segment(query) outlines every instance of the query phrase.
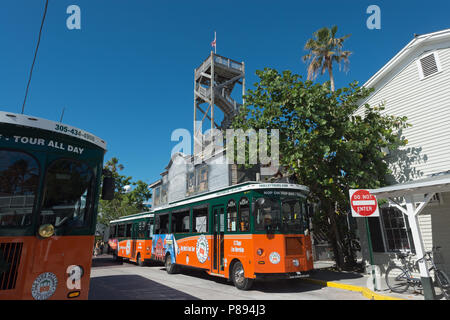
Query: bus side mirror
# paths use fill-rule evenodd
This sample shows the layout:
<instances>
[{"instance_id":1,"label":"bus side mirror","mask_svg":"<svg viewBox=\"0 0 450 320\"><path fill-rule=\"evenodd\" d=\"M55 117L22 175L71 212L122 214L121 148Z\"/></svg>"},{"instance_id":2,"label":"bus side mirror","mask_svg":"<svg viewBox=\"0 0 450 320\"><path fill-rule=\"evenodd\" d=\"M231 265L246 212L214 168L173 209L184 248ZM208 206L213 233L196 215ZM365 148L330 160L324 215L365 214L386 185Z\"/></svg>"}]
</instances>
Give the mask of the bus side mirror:
<instances>
[{"instance_id":1,"label":"bus side mirror","mask_svg":"<svg viewBox=\"0 0 450 320\"><path fill-rule=\"evenodd\" d=\"M114 198L115 185L115 181L113 177L104 177L103 181L102 192L102 199L105 200L113 200Z\"/></svg>"}]
</instances>

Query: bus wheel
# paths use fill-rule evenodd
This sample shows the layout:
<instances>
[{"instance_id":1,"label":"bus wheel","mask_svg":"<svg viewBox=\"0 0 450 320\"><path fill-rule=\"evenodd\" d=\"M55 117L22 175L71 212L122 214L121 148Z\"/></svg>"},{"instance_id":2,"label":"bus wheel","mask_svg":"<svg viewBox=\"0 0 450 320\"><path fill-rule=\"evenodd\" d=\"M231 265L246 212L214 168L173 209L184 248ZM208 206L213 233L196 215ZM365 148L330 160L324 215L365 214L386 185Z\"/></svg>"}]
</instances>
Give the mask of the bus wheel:
<instances>
[{"instance_id":1,"label":"bus wheel","mask_svg":"<svg viewBox=\"0 0 450 320\"><path fill-rule=\"evenodd\" d=\"M142 265L143 267L145 263L144 262L141 258L141 256L142 255L138 254L136 259L137 265L142 267Z\"/></svg>"},{"instance_id":2,"label":"bus wheel","mask_svg":"<svg viewBox=\"0 0 450 320\"><path fill-rule=\"evenodd\" d=\"M246 290L250 289L253 283L253 279L245 278L244 273L244 269L241 262L238 261L233 265L232 270L232 275L231 273L232 280L236 288L240 289L241 290Z\"/></svg>"},{"instance_id":3,"label":"bus wheel","mask_svg":"<svg viewBox=\"0 0 450 320\"><path fill-rule=\"evenodd\" d=\"M176 265L172 264L172 260L170 254L167 254L165 260L165 267L168 274L172 274L176 273Z\"/></svg>"}]
</instances>

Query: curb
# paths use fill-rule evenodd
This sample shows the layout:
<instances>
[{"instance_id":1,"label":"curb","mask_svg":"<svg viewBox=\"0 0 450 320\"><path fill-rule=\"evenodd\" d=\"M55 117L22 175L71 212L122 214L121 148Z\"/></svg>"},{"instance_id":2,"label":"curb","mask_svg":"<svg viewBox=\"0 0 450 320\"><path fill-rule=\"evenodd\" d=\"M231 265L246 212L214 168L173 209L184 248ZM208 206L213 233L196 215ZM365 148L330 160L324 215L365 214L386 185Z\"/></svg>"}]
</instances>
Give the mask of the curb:
<instances>
[{"instance_id":1,"label":"curb","mask_svg":"<svg viewBox=\"0 0 450 320\"><path fill-rule=\"evenodd\" d=\"M306 281L311 283L318 284L323 286L332 287L345 290L359 292L365 297L371 300L407 300L405 299L388 296L378 294L372 291L367 288L353 285L343 284L339 283L313 279L308 278L304 278L303 281Z\"/></svg>"}]
</instances>

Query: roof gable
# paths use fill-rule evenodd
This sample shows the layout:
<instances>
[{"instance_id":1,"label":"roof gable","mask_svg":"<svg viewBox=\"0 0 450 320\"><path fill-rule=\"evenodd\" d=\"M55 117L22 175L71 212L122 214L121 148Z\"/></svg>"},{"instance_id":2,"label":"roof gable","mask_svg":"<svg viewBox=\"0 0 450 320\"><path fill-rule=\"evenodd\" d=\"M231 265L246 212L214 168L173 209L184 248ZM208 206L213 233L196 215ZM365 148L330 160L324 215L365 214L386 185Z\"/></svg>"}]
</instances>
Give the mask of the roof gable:
<instances>
[{"instance_id":1,"label":"roof gable","mask_svg":"<svg viewBox=\"0 0 450 320\"><path fill-rule=\"evenodd\" d=\"M450 48L450 29L446 29L437 32L416 36L401 50L390 60L363 85L363 87L369 87L374 88L379 87L383 84L388 82L392 78L400 71L414 60L425 52L431 49L446 48Z\"/></svg>"}]
</instances>

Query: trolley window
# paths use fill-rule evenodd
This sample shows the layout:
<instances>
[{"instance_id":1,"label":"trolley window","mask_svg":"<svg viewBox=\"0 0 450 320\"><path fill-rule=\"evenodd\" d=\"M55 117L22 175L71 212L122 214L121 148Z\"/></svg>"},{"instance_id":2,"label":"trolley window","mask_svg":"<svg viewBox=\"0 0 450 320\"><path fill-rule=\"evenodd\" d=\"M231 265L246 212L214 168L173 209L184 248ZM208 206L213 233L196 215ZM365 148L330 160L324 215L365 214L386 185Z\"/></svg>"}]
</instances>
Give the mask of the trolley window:
<instances>
[{"instance_id":1,"label":"trolley window","mask_svg":"<svg viewBox=\"0 0 450 320\"><path fill-rule=\"evenodd\" d=\"M227 226L228 226L227 230L230 232L238 231L237 230L237 226L238 222L237 217L237 208L236 203L234 200L230 200L227 205L227 219L228 221Z\"/></svg>"},{"instance_id":2,"label":"trolley window","mask_svg":"<svg viewBox=\"0 0 450 320\"><path fill-rule=\"evenodd\" d=\"M31 156L25 153L21 152L5 150L0 150L0 228L5 227L22 227L30 225L32 220L32 214L34 202L37 192L40 170L37 161Z\"/></svg>"},{"instance_id":3,"label":"trolley window","mask_svg":"<svg viewBox=\"0 0 450 320\"><path fill-rule=\"evenodd\" d=\"M165 234L169 233L169 213L163 213L165 214L161 214L155 215L155 231L154 229L155 234Z\"/></svg>"},{"instance_id":4,"label":"trolley window","mask_svg":"<svg viewBox=\"0 0 450 320\"><path fill-rule=\"evenodd\" d=\"M203 233L208 232L208 207L203 207L201 208L194 208L193 211L193 233Z\"/></svg>"},{"instance_id":5,"label":"trolley window","mask_svg":"<svg viewBox=\"0 0 450 320\"><path fill-rule=\"evenodd\" d=\"M81 227L88 225L90 218L92 209L91 200L95 183L95 175L88 165L82 162L69 159L61 159L53 162L48 168L45 182L43 202L40 217L40 224L52 224L57 228L62 226Z\"/></svg>"},{"instance_id":6,"label":"trolley window","mask_svg":"<svg viewBox=\"0 0 450 320\"><path fill-rule=\"evenodd\" d=\"M249 200L246 198L242 198L239 202L240 222L240 226L239 231L248 231L249 229L250 211Z\"/></svg>"},{"instance_id":7,"label":"trolley window","mask_svg":"<svg viewBox=\"0 0 450 320\"><path fill-rule=\"evenodd\" d=\"M278 199L274 199L266 197L262 198L257 198L255 206L255 229L259 231L270 230L278 230L279 226L280 214L280 205Z\"/></svg>"},{"instance_id":8,"label":"trolley window","mask_svg":"<svg viewBox=\"0 0 450 320\"><path fill-rule=\"evenodd\" d=\"M305 210L304 201L300 201L299 199L291 198L282 199L281 228L283 232L299 232L303 231L304 224Z\"/></svg>"},{"instance_id":9,"label":"trolley window","mask_svg":"<svg viewBox=\"0 0 450 320\"><path fill-rule=\"evenodd\" d=\"M172 225L173 233L188 233L190 230L190 210L188 209L186 210L174 212L172 214Z\"/></svg>"}]
</instances>

